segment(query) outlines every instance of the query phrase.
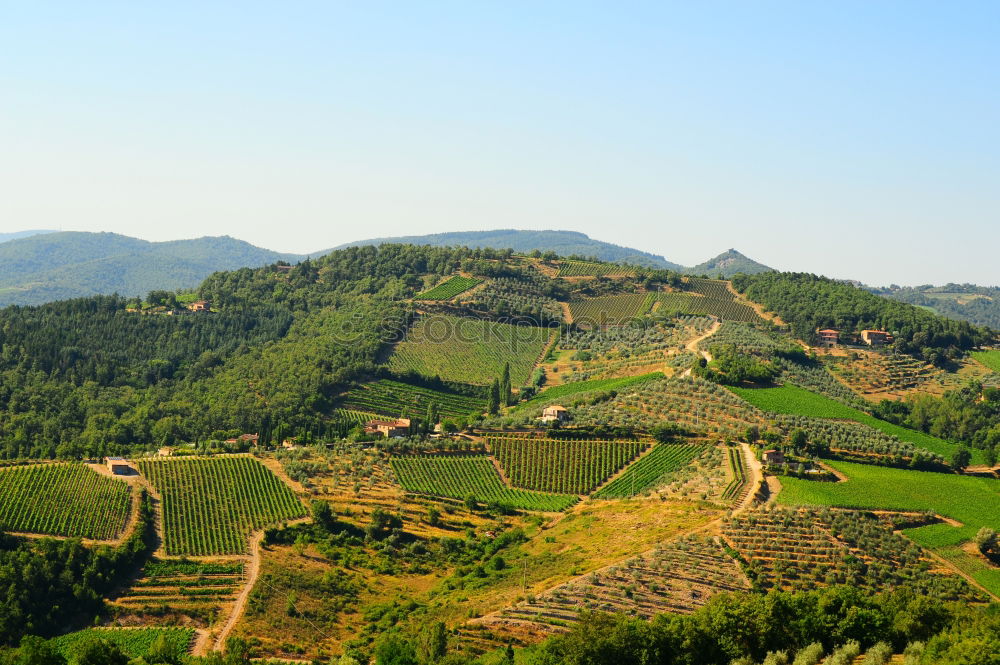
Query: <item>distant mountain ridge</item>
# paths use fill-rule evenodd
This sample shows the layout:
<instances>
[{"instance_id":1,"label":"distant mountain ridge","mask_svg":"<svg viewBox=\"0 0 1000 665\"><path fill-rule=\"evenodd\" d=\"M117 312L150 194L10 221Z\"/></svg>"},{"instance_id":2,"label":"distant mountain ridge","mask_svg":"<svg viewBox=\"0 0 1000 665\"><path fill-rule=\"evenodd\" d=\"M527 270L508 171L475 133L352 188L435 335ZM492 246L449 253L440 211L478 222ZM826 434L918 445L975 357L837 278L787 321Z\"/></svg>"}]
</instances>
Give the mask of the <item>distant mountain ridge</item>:
<instances>
[{"instance_id":1,"label":"distant mountain ridge","mask_svg":"<svg viewBox=\"0 0 1000 665\"><path fill-rule=\"evenodd\" d=\"M511 249L518 252L529 252L536 249L543 251L553 251L563 256L577 255L592 256L604 261L629 263L648 267L683 271L683 266L669 261L662 256L639 250L593 239L583 233L571 231L547 230L543 231L504 229L503 230L458 232L396 237L376 238L348 243L332 248L337 249L356 246L395 243L438 246L464 246L475 248Z\"/></svg>"},{"instance_id":2,"label":"distant mountain ridge","mask_svg":"<svg viewBox=\"0 0 1000 665\"><path fill-rule=\"evenodd\" d=\"M5 233L0 233L0 243L3 243L12 240L43 234L56 233L54 230L26 230L24 231Z\"/></svg>"},{"instance_id":3,"label":"distant mountain ridge","mask_svg":"<svg viewBox=\"0 0 1000 665\"><path fill-rule=\"evenodd\" d=\"M54 232L13 239L0 244L0 306L13 304L30 305L89 295L117 293L127 296L144 295L154 289L176 289L196 286L213 272L266 265L281 260L297 263L303 256L273 252L227 236L163 242L151 242L112 233Z\"/></svg>"}]
</instances>

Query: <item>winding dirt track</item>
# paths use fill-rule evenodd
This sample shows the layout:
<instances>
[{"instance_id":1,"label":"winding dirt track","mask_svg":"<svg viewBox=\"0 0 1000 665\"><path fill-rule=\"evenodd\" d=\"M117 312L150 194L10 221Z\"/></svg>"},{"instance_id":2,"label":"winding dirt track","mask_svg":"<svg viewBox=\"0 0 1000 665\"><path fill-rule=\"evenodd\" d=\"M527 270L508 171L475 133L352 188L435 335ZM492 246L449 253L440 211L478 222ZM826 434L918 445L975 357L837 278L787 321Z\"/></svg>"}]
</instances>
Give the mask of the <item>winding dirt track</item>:
<instances>
[{"instance_id":1,"label":"winding dirt track","mask_svg":"<svg viewBox=\"0 0 1000 665\"><path fill-rule=\"evenodd\" d=\"M222 651L229 636L233 629L244 614L249 597L255 585L260 572L261 564L260 548L264 535L264 531L257 531L251 536L250 543L249 563L246 572L246 582L235 602L226 623L217 634L213 647L214 651Z\"/></svg>"}]
</instances>

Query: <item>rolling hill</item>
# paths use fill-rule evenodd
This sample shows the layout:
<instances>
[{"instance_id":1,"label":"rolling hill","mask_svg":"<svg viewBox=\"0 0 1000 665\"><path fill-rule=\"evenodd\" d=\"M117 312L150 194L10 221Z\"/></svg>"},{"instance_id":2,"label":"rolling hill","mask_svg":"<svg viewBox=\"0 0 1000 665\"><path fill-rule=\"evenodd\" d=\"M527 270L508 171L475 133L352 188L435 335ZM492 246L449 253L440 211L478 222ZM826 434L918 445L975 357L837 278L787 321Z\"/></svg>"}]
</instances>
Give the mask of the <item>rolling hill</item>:
<instances>
[{"instance_id":1,"label":"rolling hill","mask_svg":"<svg viewBox=\"0 0 1000 665\"><path fill-rule=\"evenodd\" d=\"M0 233L0 243L41 234L55 233L57 231L49 230L25 230L25 231L2 233Z\"/></svg>"},{"instance_id":2,"label":"rolling hill","mask_svg":"<svg viewBox=\"0 0 1000 665\"><path fill-rule=\"evenodd\" d=\"M511 249L517 252L529 252L533 250L552 251L564 256L578 255L597 258L603 261L629 263L648 267L684 271L683 266L669 261L658 255L593 239L580 232L552 230L540 231L507 229L503 230L459 232L397 237L377 238L349 243L333 248L340 249L347 247L393 243L428 245L439 247L462 246L473 248L484 248Z\"/></svg>"},{"instance_id":3,"label":"rolling hill","mask_svg":"<svg viewBox=\"0 0 1000 665\"><path fill-rule=\"evenodd\" d=\"M706 275L713 278L728 278L740 273L747 274L757 274L770 271L774 269L753 260L734 249L730 249L725 252L707 261L684 270L687 274L698 275Z\"/></svg>"},{"instance_id":4,"label":"rolling hill","mask_svg":"<svg viewBox=\"0 0 1000 665\"><path fill-rule=\"evenodd\" d=\"M303 257L269 251L229 237L212 237L164 242L151 242L112 233L57 232L36 234L0 243L0 305L33 305L63 299L100 294L142 295L153 289L170 290L195 286L214 271L261 266L281 260L295 262Z\"/></svg>"}]
</instances>

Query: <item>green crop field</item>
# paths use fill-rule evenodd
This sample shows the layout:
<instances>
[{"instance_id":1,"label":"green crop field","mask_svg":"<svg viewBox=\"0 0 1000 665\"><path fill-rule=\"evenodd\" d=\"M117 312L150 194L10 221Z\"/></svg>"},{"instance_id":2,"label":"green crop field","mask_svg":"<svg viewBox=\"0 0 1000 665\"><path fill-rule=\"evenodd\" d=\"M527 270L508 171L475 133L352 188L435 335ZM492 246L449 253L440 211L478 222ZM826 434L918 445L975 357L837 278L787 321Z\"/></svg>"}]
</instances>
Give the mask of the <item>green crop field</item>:
<instances>
[{"instance_id":1,"label":"green crop field","mask_svg":"<svg viewBox=\"0 0 1000 665\"><path fill-rule=\"evenodd\" d=\"M610 275L619 276L631 276L635 275L634 269L624 267L616 264L604 263L599 263L569 260L561 262L558 277L599 276L606 276Z\"/></svg>"},{"instance_id":2,"label":"green crop field","mask_svg":"<svg viewBox=\"0 0 1000 665\"><path fill-rule=\"evenodd\" d=\"M704 450L705 446L681 444L656 444L650 452L629 465L626 471L593 494L594 498L605 499L625 498L640 495L659 486L668 475L687 465Z\"/></svg>"},{"instance_id":3,"label":"green crop field","mask_svg":"<svg viewBox=\"0 0 1000 665\"><path fill-rule=\"evenodd\" d=\"M454 276L423 293L417 295L415 299L424 300L448 300L464 292L481 283L481 279L458 276Z\"/></svg>"},{"instance_id":4,"label":"green crop field","mask_svg":"<svg viewBox=\"0 0 1000 665\"><path fill-rule=\"evenodd\" d=\"M713 316L727 321L757 323L763 321L750 306L737 302L731 298L721 298L683 293L668 292L656 294L660 307L660 312L677 312L683 314L705 316Z\"/></svg>"},{"instance_id":5,"label":"green crop field","mask_svg":"<svg viewBox=\"0 0 1000 665\"><path fill-rule=\"evenodd\" d=\"M978 351L971 354L973 358L991 370L1000 373L1000 351Z\"/></svg>"},{"instance_id":6,"label":"green crop field","mask_svg":"<svg viewBox=\"0 0 1000 665\"><path fill-rule=\"evenodd\" d=\"M285 520L305 516L305 510L289 487L256 459L240 457L158 459L138 461L140 468L161 495L165 547L169 555L215 555L240 554L247 550L249 534L256 529Z\"/></svg>"},{"instance_id":7,"label":"green crop field","mask_svg":"<svg viewBox=\"0 0 1000 665\"><path fill-rule=\"evenodd\" d=\"M623 325L629 321L649 312L655 300L655 294L644 294L640 293L590 298L569 302L571 314L575 324L585 327L612 325Z\"/></svg>"},{"instance_id":8,"label":"green crop field","mask_svg":"<svg viewBox=\"0 0 1000 665\"><path fill-rule=\"evenodd\" d=\"M97 638L115 645L129 658L139 658L145 656L160 636L165 636L167 643L179 654L187 654L196 633L193 628L91 628L63 635L53 639L52 643L56 650L66 658L70 658L78 644L87 640Z\"/></svg>"},{"instance_id":9,"label":"green crop field","mask_svg":"<svg viewBox=\"0 0 1000 665\"><path fill-rule=\"evenodd\" d=\"M577 502L576 495L545 493L507 487L488 456L478 455L474 456L421 456L392 458L391 464L398 481L409 492L459 499L474 497L477 502L496 503L510 508L551 512L562 511Z\"/></svg>"},{"instance_id":10,"label":"green crop field","mask_svg":"<svg viewBox=\"0 0 1000 665\"><path fill-rule=\"evenodd\" d=\"M482 398L418 386L392 380L381 379L352 389L341 398L345 408L360 411L376 413L385 416L400 416L424 418L429 404L434 403L442 417L459 417L483 413L486 409L486 400Z\"/></svg>"},{"instance_id":11,"label":"green crop field","mask_svg":"<svg viewBox=\"0 0 1000 665\"><path fill-rule=\"evenodd\" d=\"M701 294L707 297L722 300L735 300L735 295L729 290L727 281L692 277L688 277L686 281L689 291Z\"/></svg>"},{"instance_id":12,"label":"green crop field","mask_svg":"<svg viewBox=\"0 0 1000 665\"><path fill-rule=\"evenodd\" d=\"M1000 531L1000 480L979 477L905 470L835 461L829 461L830 465L849 477L849 482L834 483L802 480L791 477L781 477L783 488L778 497L778 502L787 505L826 505L850 508L932 512L962 522L962 527L940 524L906 530L907 535L923 546L938 550L955 546L971 539L983 525ZM1000 596L1000 586L989 586L990 576L980 574L976 579Z\"/></svg>"},{"instance_id":13,"label":"green crop field","mask_svg":"<svg viewBox=\"0 0 1000 665\"><path fill-rule=\"evenodd\" d=\"M505 362L509 362L512 385L522 385L526 383L535 364L540 358L553 334L550 329L530 326L520 326L469 318L441 315L420 316L409 330L404 340L397 344L387 364L393 371L401 373L412 371L427 377L438 376L446 380L477 385L488 385L501 376Z\"/></svg>"},{"instance_id":14,"label":"green crop field","mask_svg":"<svg viewBox=\"0 0 1000 665\"><path fill-rule=\"evenodd\" d=\"M831 399L790 384L786 384L779 387L767 388L749 388L729 387L730 390L758 408L774 413L806 416L830 419L852 420L869 426L942 456L948 460L958 447L957 445L927 434L892 424ZM973 464L984 464L983 452L972 448Z\"/></svg>"},{"instance_id":15,"label":"green crop field","mask_svg":"<svg viewBox=\"0 0 1000 665\"><path fill-rule=\"evenodd\" d=\"M534 407L570 396L585 392L611 390L618 390L647 381L665 378L663 372L653 372L637 376L606 379L599 379L574 382L556 386L546 389L537 396L518 405L518 409Z\"/></svg>"},{"instance_id":16,"label":"green crop field","mask_svg":"<svg viewBox=\"0 0 1000 665\"><path fill-rule=\"evenodd\" d=\"M638 441L570 440L514 436L487 437L487 446L497 459L513 486L540 491L575 494L587 494L634 459L649 444Z\"/></svg>"},{"instance_id":17,"label":"green crop field","mask_svg":"<svg viewBox=\"0 0 1000 665\"><path fill-rule=\"evenodd\" d=\"M0 528L10 531L105 540L116 538L126 528L131 504L131 490L127 482L101 475L81 464L37 464L0 470Z\"/></svg>"}]
</instances>

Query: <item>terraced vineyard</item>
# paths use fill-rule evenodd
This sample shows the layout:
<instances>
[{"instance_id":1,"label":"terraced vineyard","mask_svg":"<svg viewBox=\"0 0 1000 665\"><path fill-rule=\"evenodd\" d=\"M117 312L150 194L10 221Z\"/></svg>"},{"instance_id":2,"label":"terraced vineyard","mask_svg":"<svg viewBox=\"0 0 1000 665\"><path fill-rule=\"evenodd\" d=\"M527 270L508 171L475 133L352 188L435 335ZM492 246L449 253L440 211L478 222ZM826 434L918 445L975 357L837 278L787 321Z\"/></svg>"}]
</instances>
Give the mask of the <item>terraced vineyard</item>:
<instances>
[{"instance_id":1,"label":"terraced vineyard","mask_svg":"<svg viewBox=\"0 0 1000 665\"><path fill-rule=\"evenodd\" d=\"M126 528L131 506L131 488L124 481L101 475L82 464L37 464L0 470L0 530L72 537L81 537L99 540L111 540L120 535Z\"/></svg>"},{"instance_id":2,"label":"terraced vineyard","mask_svg":"<svg viewBox=\"0 0 1000 665\"><path fill-rule=\"evenodd\" d=\"M636 275L635 270L620 265L608 263L599 263L569 260L561 262L558 274L559 277L604 276L623 277Z\"/></svg>"},{"instance_id":3,"label":"terraced vineyard","mask_svg":"<svg viewBox=\"0 0 1000 665\"><path fill-rule=\"evenodd\" d=\"M437 285L433 288L416 296L417 300L448 300L468 290L481 283L482 279L458 276L452 276L451 278Z\"/></svg>"},{"instance_id":4,"label":"terraced vineyard","mask_svg":"<svg viewBox=\"0 0 1000 665\"><path fill-rule=\"evenodd\" d=\"M496 458L513 486L540 491L573 494L587 494L631 461L648 446L648 441L577 440L549 439L526 436L487 437L487 446Z\"/></svg>"},{"instance_id":5,"label":"terraced vineyard","mask_svg":"<svg viewBox=\"0 0 1000 665\"><path fill-rule=\"evenodd\" d=\"M446 380L477 385L488 385L501 376L504 365L509 362L512 385L523 385L527 383L531 370L544 351L552 335L550 329L530 326L518 326L475 319L443 315L420 316L407 333L405 340L396 345L387 365L395 372L402 373L412 371L427 377L438 376Z\"/></svg>"},{"instance_id":6,"label":"terraced vineyard","mask_svg":"<svg viewBox=\"0 0 1000 665\"><path fill-rule=\"evenodd\" d=\"M352 389L341 398L344 408L367 414L376 414L384 416L411 416L421 418L425 416L429 404L434 403L442 417L459 417L483 413L486 409L486 400L482 398L423 387L387 379L381 379L375 382L364 384Z\"/></svg>"},{"instance_id":7,"label":"terraced vineyard","mask_svg":"<svg viewBox=\"0 0 1000 665\"><path fill-rule=\"evenodd\" d=\"M984 599L982 593L972 588L959 575L930 572L933 565L918 546L895 533L892 522L878 520L861 512L809 509L776 509L751 512L726 520L723 529L724 539L749 562L749 571L764 589L805 590L827 585L846 584L874 591L905 587L936 597L970 602Z\"/></svg>"},{"instance_id":8,"label":"terraced vineyard","mask_svg":"<svg viewBox=\"0 0 1000 665\"><path fill-rule=\"evenodd\" d=\"M598 297L572 301L569 304L574 324L585 328L589 328L612 325L623 325L636 318L650 312L656 299L656 294L647 294L639 293Z\"/></svg>"},{"instance_id":9,"label":"terraced vineyard","mask_svg":"<svg viewBox=\"0 0 1000 665\"><path fill-rule=\"evenodd\" d=\"M177 654L184 654L189 651L194 639L195 631L190 628L92 628L63 635L53 639L54 648L64 657L69 658L74 654L77 646L81 641L97 638L117 646L128 658L140 658L146 655L157 640L162 636L166 638L167 643L175 649Z\"/></svg>"},{"instance_id":10,"label":"terraced vineyard","mask_svg":"<svg viewBox=\"0 0 1000 665\"><path fill-rule=\"evenodd\" d=\"M695 432L734 438L741 437L749 425L766 428L767 422L764 413L717 385L694 377L675 377L643 384L640 390L620 390L614 398L590 405L582 405L572 410L573 423L583 425L610 424L648 429L666 421L674 422Z\"/></svg>"},{"instance_id":11,"label":"terraced vineyard","mask_svg":"<svg viewBox=\"0 0 1000 665\"><path fill-rule=\"evenodd\" d=\"M577 623L581 609L622 614L648 619L660 613L689 613L704 605L717 593L749 590L750 584L740 570L739 565L711 540L690 537L659 547L651 553L629 559L619 564L578 578L553 588L538 596L503 610L495 617L488 617L481 622L486 625L506 619L539 624L559 629Z\"/></svg>"},{"instance_id":12,"label":"terraced vineyard","mask_svg":"<svg viewBox=\"0 0 1000 665\"><path fill-rule=\"evenodd\" d=\"M127 614L146 615L156 608L165 605L175 612L189 616L195 619L218 612L222 606L234 600L240 589L244 578L244 566L243 562L229 563L204 563L188 561L164 561L152 560L146 564L137 580L112 601L120 613Z\"/></svg>"},{"instance_id":13,"label":"terraced vineyard","mask_svg":"<svg viewBox=\"0 0 1000 665\"><path fill-rule=\"evenodd\" d=\"M725 489L722 494L722 499L727 500L732 500L738 502L744 498L748 489L748 478L744 456L742 448L738 446L729 446L727 449L727 459L732 476L732 479Z\"/></svg>"},{"instance_id":14,"label":"terraced vineyard","mask_svg":"<svg viewBox=\"0 0 1000 665\"><path fill-rule=\"evenodd\" d=\"M481 455L471 456L431 456L393 457L391 464L399 482L407 491L462 500L472 496L477 502L494 503L515 509L555 512L561 511L576 503L578 498L574 495L535 492L507 487L489 457Z\"/></svg>"},{"instance_id":15,"label":"terraced vineyard","mask_svg":"<svg viewBox=\"0 0 1000 665\"><path fill-rule=\"evenodd\" d=\"M644 494L664 483L678 470L687 465L704 450L705 446L700 445L660 443L654 446L652 450L627 467L623 473L593 494L594 498L605 499L627 498Z\"/></svg>"},{"instance_id":16,"label":"terraced vineyard","mask_svg":"<svg viewBox=\"0 0 1000 665\"><path fill-rule=\"evenodd\" d=\"M267 525L305 515L305 509L288 487L261 463L250 457L148 459L138 461L140 468L161 495L165 550L172 555L216 555L239 554L247 551L249 533Z\"/></svg>"}]
</instances>

